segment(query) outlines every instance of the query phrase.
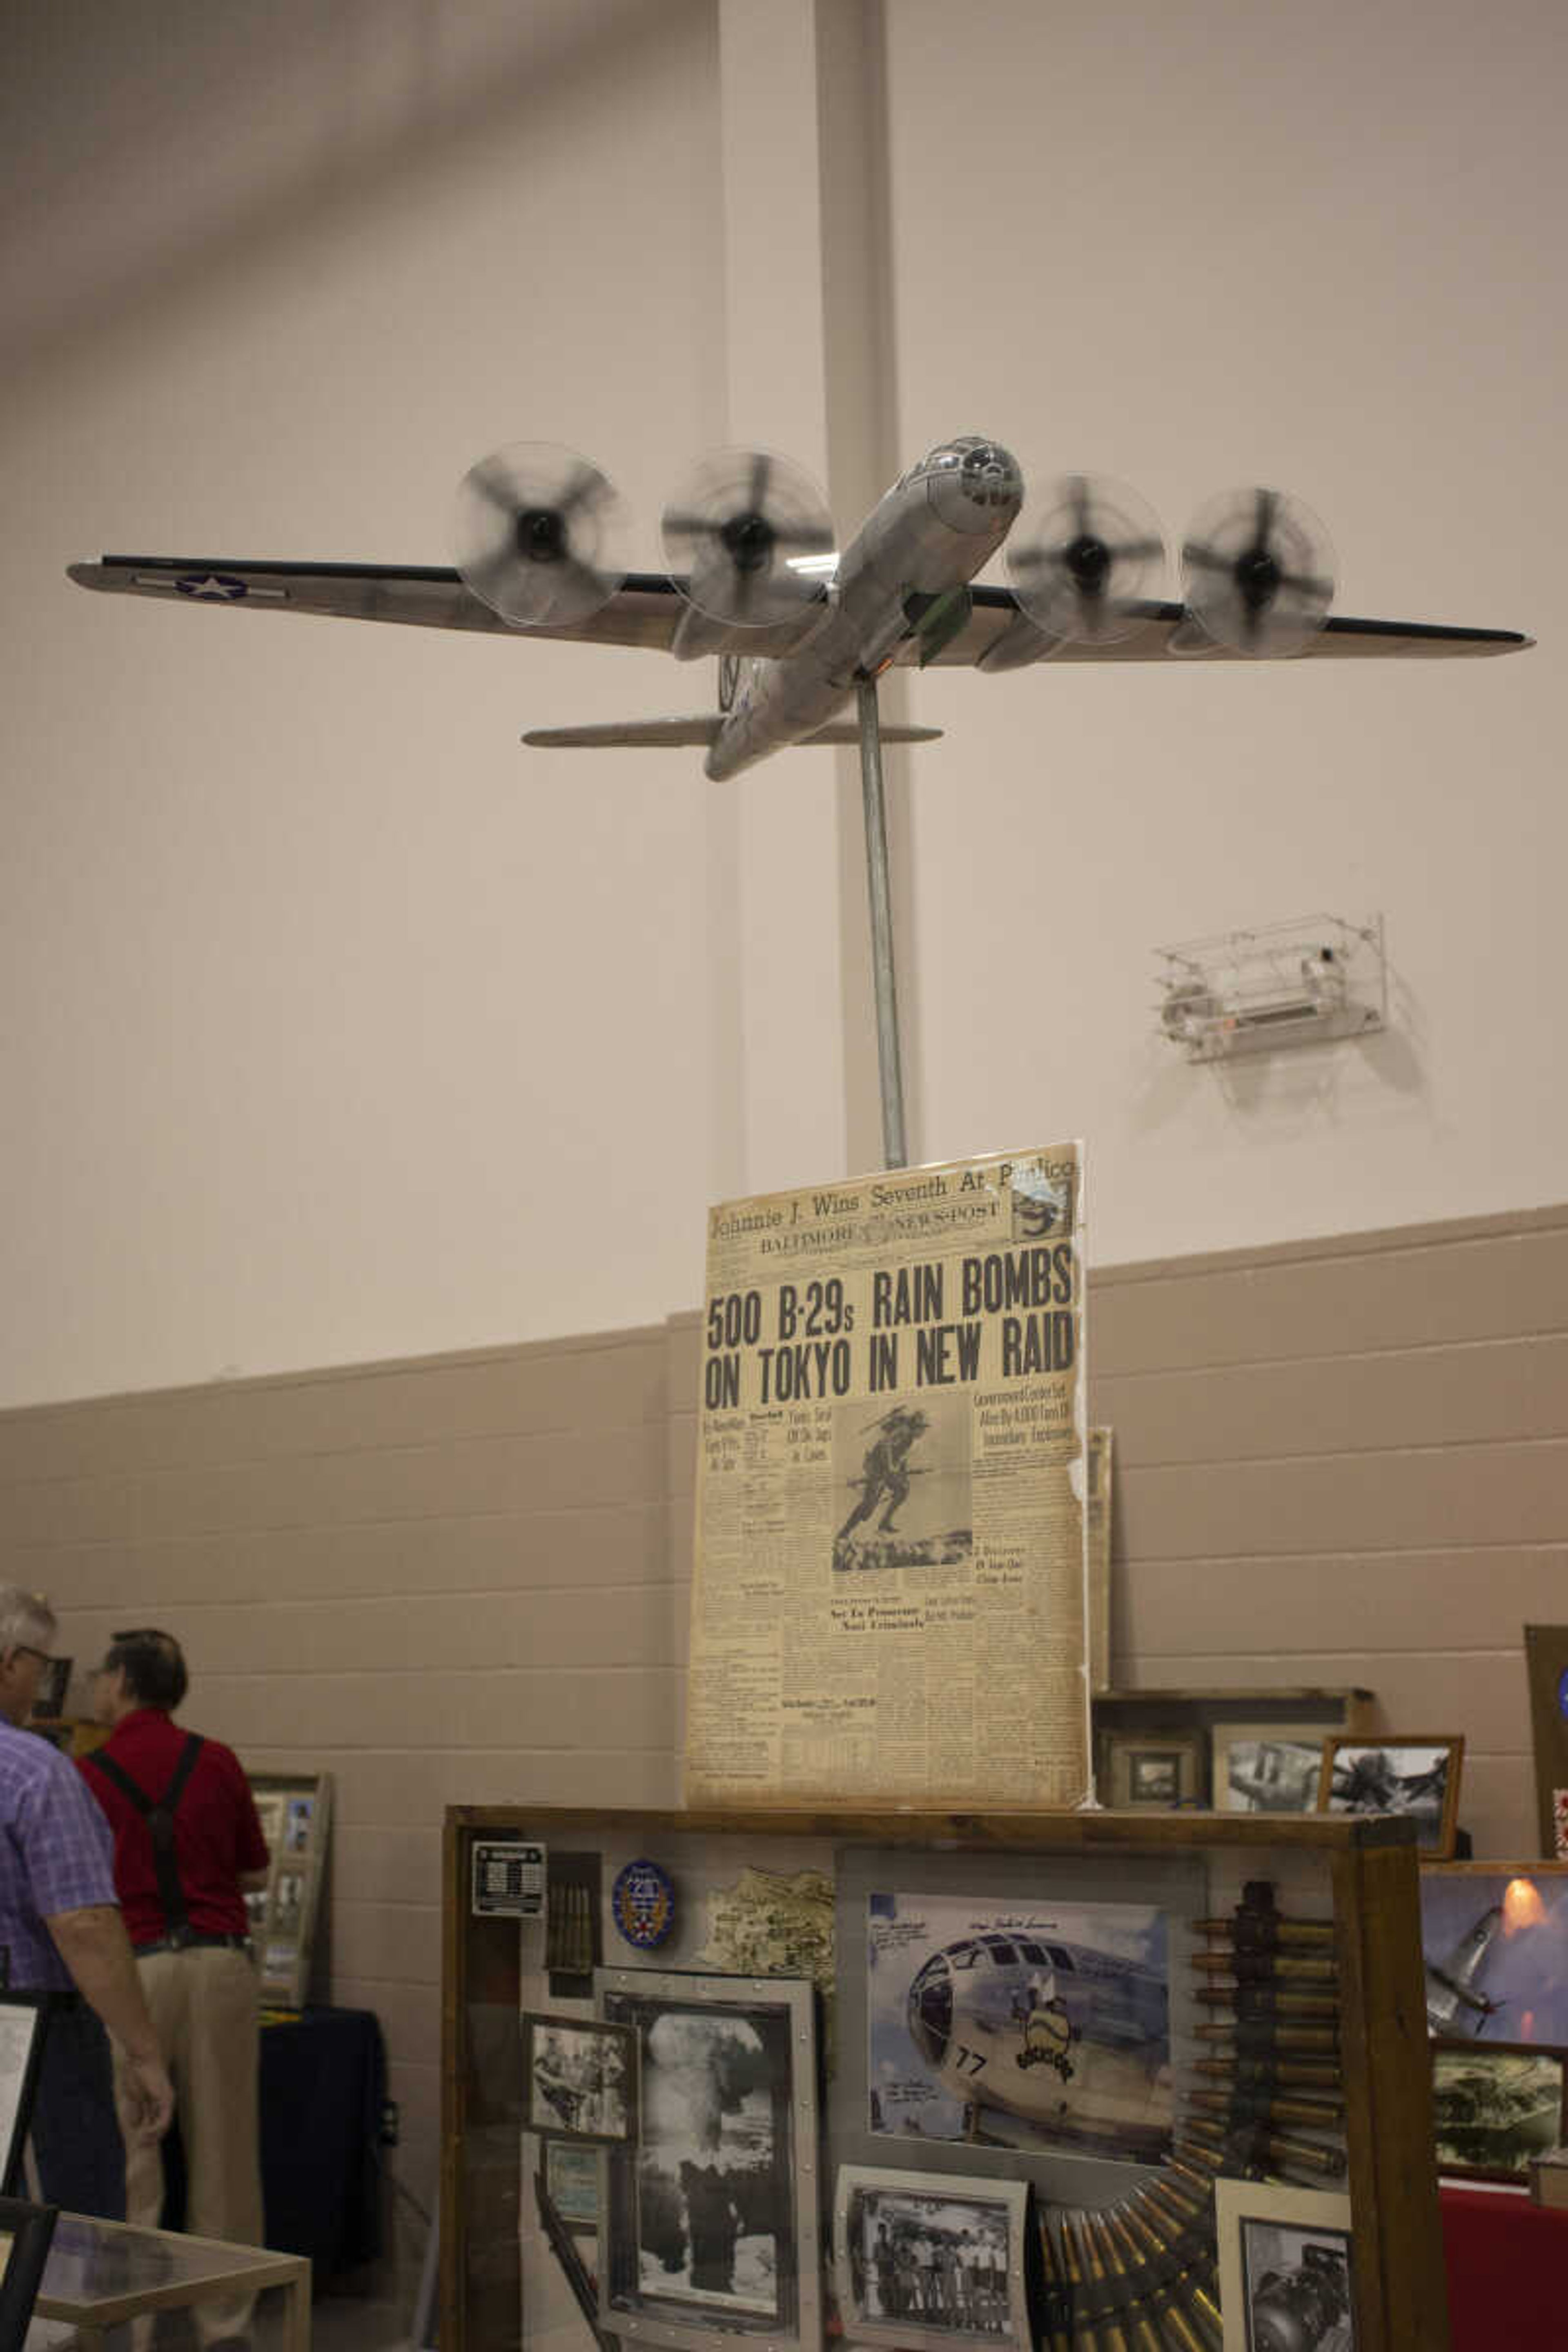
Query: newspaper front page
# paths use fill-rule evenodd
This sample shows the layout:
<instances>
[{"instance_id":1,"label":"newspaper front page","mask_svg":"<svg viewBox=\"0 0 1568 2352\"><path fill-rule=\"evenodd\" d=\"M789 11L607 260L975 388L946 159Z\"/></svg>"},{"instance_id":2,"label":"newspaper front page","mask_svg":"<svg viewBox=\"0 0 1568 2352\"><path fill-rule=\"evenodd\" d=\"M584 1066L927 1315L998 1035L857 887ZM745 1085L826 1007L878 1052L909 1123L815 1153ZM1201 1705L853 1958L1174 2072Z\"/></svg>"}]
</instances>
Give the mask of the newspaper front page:
<instances>
[{"instance_id":1,"label":"newspaper front page","mask_svg":"<svg viewBox=\"0 0 1568 2352\"><path fill-rule=\"evenodd\" d=\"M1072 1143L886 1174L718 1206L709 1213L686 1755L686 1800L692 1805L790 1803L1076 1806L1089 1790L1081 1147Z\"/></svg>"}]
</instances>

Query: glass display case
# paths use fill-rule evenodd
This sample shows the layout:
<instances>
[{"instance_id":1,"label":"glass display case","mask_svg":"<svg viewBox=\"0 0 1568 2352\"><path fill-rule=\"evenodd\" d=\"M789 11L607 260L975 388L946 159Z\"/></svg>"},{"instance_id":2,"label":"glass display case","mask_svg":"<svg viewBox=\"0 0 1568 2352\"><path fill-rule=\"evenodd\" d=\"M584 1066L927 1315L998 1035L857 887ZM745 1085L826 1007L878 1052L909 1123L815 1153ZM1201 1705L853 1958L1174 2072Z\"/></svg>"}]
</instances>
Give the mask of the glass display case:
<instances>
[{"instance_id":1,"label":"glass display case","mask_svg":"<svg viewBox=\"0 0 1568 2352\"><path fill-rule=\"evenodd\" d=\"M258 2352L309 2352L310 2264L304 2258L62 2212L57 2222L34 2306L36 2317L71 2324L87 2352L109 2343L109 2331L220 2297L230 2305L236 2296L255 2295L246 2337ZM158 2340L150 2329L126 2332L123 2341L142 2344Z\"/></svg>"},{"instance_id":2,"label":"glass display case","mask_svg":"<svg viewBox=\"0 0 1568 2352\"><path fill-rule=\"evenodd\" d=\"M832 2337L950 2352L1029 2352L1091 2343L1110 2352L1251 2352L1278 2342L1330 2352L1443 2352L1447 2343L1413 1825L1392 1818L1205 1812L667 1812L498 1807L450 1810L446 1830L441 2340L445 2352L610 2352L643 2343L698 2352L819 2352Z\"/></svg>"}]
</instances>

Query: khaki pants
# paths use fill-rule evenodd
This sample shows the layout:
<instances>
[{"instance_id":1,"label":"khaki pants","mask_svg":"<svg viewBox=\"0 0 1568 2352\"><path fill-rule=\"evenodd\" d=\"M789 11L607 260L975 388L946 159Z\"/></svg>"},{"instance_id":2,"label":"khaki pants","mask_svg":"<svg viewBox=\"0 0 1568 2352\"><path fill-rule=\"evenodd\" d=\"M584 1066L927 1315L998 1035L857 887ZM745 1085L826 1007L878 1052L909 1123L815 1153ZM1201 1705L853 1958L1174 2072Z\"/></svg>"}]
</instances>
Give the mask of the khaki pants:
<instances>
[{"instance_id":1,"label":"khaki pants","mask_svg":"<svg viewBox=\"0 0 1568 2352\"><path fill-rule=\"evenodd\" d=\"M259 2165L258 1981L251 1963L243 1951L214 1946L138 1956L137 1967L164 2060L174 2081L187 2172L186 2229L193 2235L258 2247L262 2242L264 2221ZM156 2228L164 2190L161 2146L135 2139L126 2110L123 2058L116 2048L116 2092L126 2150L127 2220ZM254 2298L247 2295L202 2301L192 2311L202 2344L247 2333Z\"/></svg>"}]
</instances>

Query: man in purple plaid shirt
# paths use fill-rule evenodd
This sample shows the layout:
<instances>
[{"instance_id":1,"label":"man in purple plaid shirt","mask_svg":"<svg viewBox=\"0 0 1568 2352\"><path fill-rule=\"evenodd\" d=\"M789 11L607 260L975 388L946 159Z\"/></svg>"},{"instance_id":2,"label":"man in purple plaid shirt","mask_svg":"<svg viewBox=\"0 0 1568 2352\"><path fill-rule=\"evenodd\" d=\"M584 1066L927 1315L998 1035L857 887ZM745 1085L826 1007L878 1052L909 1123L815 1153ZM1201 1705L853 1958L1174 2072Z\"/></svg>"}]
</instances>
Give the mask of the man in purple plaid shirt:
<instances>
[{"instance_id":1,"label":"man in purple plaid shirt","mask_svg":"<svg viewBox=\"0 0 1568 2352\"><path fill-rule=\"evenodd\" d=\"M168 2127L174 2100L114 1893L111 1833L75 1766L41 1738L25 1730L57 1628L53 1613L42 1597L0 1585L0 1953L8 1989L47 1994L44 2040L33 2114L33 2145L45 2199L73 2211L110 2219L125 2218L124 2152L115 2113L109 2034L124 2049L139 2108L135 2128L155 2138Z\"/></svg>"}]
</instances>

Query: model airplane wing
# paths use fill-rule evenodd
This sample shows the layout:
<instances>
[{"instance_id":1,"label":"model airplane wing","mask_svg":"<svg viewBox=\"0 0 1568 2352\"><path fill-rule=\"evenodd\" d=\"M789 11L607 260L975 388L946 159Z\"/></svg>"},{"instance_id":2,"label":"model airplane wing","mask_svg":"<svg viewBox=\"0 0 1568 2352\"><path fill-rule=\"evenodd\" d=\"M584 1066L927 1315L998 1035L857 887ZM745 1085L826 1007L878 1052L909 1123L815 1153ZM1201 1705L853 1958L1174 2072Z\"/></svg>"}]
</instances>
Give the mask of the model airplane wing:
<instances>
[{"instance_id":1,"label":"model airplane wing","mask_svg":"<svg viewBox=\"0 0 1568 2352\"><path fill-rule=\"evenodd\" d=\"M451 567L110 555L67 567L75 583L95 591L426 626L668 651L687 606L679 583L664 573L632 573L604 606L587 617L566 625L515 628L471 592ZM1482 655L1524 649L1532 640L1507 630L1331 615L1300 657ZM1038 646L1013 638L1023 660L1115 662L1187 658L1247 661L1254 657L1215 644L1179 603L1150 602L1143 627L1115 642L1055 642L1035 630ZM985 667L1008 631L1029 629L1010 590L983 585L971 589L968 618L927 660L935 666ZM801 620L794 616L785 624L729 632L728 649L764 656L786 654L801 641ZM901 665L920 664L923 642L912 634L895 656Z\"/></svg>"},{"instance_id":2,"label":"model airplane wing","mask_svg":"<svg viewBox=\"0 0 1568 2352\"><path fill-rule=\"evenodd\" d=\"M1336 656L1442 656L1502 653L1527 648L1534 641L1516 631L1331 615L1297 658ZM1181 603L1151 601L1144 609L1144 625L1130 635L1109 642L1051 641L1037 629L1040 648L1031 656L1025 646L1024 659L1096 663L1157 660L1171 657L1253 662L1258 656L1215 643ZM986 666L986 659L1015 627L1028 627L1010 590L981 584L971 589L970 617L931 658L933 666ZM900 658L919 661L919 647L912 645Z\"/></svg>"},{"instance_id":3,"label":"model airplane wing","mask_svg":"<svg viewBox=\"0 0 1568 2352\"><path fill-rule=\"evenodd\" d=\"M77 584L101 592L442 628L668 651L687 605L675 581L662 573L632 573L602 608L584 618L562 625L513 626L468 589L455 568L111 555L67 567ZM798 616L786 625L734 631L737 647L763 656L786 651L801 634Z\"/></svg>"}]
</instances>

